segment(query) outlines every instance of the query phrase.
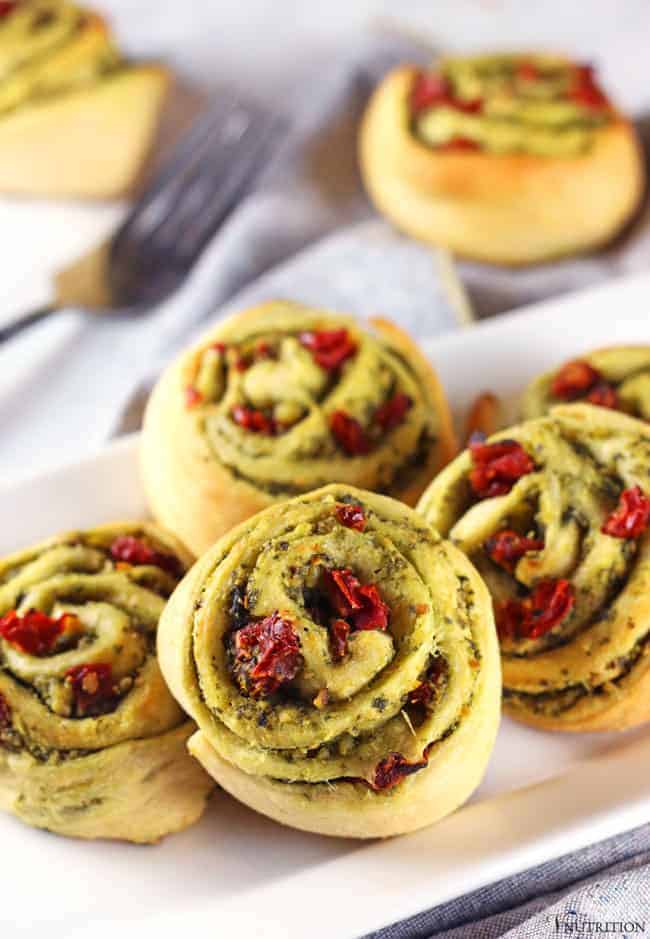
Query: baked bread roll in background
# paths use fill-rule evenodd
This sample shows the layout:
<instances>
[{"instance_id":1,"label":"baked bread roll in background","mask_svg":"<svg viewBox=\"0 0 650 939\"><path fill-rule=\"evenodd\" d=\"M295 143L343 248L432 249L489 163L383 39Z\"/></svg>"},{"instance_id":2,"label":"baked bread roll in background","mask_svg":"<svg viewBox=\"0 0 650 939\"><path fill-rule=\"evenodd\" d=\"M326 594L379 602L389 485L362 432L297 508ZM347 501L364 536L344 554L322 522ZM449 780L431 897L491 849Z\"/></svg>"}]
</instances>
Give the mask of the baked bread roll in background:
<instances>
[{"instance_id":1,"label":"baked bread roll in background","mask_svg":"<svg viewBox=\"0 0 650 939\"><path fill-rule=\"evenodd\" d=\"M541 416L560 402L582 401L615 410L619 410L646 421L650 421L650 346L634 346L616 346L595 350L535 378L526 389L522 401L522 416L527 419Z\"/></svg>"},{"instance_id":2,"label":"baked bread roll in background","mask_svg":"<svg viewBox=\"0 0 650 939\"><path fill-rule=\"evenodd\" d=\"M200 559L173 594L162 617L158 638L159 660L171 691L200 727L188 747L223 788L254 809L286 825L323 834L359 838L395 835L429 825L465 801L481 780L494 742L499 718L501 684L498 648L489 593L470 563L455 547L439 538L413 510L395 500L342 485L333 485L269 508L235 528Z\"/></svg>"},{"instance_id":3,"label":"baked bread roll in background","mask_svg":"<svg viewBox=\"0 0 650 939\"><path fill-rule=\"evenodd\" d=\"M433 71L406 65L393 70L376 89L362 122L359 145L361 173L375 206L405 232L468 257L499 264L514 265L533 263L594 248L607 243L634 214L644 190L645 178L638 140L630 121L616 109L597 84L592 68L557 56L534 54L443 59Z\"/></svg>"},{"instance_id":4,"label":"baked bread roll in background","mask_svg":"<svg viewBox=\"0 0 650 939\"><path fill-rule=\"evenodd\" d=\"M169 84L168 70L157 64L133 64L124 58L115 45L106 23L96 14L64 0L11 0L0 5L0 191L41 196L111 198L125 194L134 183L149 149Z\"/></svg>"},{"instance_id":5,"label":"baked bread roll in background","mask_svg":"<svg viewBox=\"0 0 650 939\"><path fill-rule=\"evenodd\" d=\"M437 471L451 458L456 448L448 405L435 373L412 340L392 323L378 320L368 323L284 301L265 303L220 323L199 346L183 354L164 374L151 395L144 419L141 460L145 488L154 516L199 555L231 527L273 503L337 480L384 492L413 505Z\"/></svg>"},{"instance_id":6,"label":"baked bread roll in background","mask_svg":"<svg viewBox=\"0 0 650 939\"><path fill-rule=\"evenodd\" d=\"M36 827L79 838L109 838L152 843L195 822L202 813L213 784L185 749L193 728L166 688L156 657L156 629L165 601L192 560L175 539L150 525L123 523L64 534L0 560L0 807Z\"/></svg>"},{"instance_id":7,"label":"baked bread roll in background","mask_svg":"<svg viewBox=\"0 0 650 939\"><path fill-rule=\"evenodd\" d=\"M492 593L501 643L505 710L513 717L542 728L572 731L622 730L650 719L650 426L613 410L588 404L572 404L555 407L547 417L522 423L483 441L477 440L439 475L418 505L422 514L472 560Z\"/></svg>"}]
</instances>

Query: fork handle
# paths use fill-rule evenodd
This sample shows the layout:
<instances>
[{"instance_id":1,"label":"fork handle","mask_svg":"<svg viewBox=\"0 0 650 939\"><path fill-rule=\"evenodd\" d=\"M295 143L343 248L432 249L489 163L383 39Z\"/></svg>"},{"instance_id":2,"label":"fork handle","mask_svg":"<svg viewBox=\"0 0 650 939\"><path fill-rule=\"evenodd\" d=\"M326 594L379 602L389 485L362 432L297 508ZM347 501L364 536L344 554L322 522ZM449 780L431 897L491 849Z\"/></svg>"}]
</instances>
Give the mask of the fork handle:
<instances>
[{"instance_id":1,"label":"fork handle","mask_svg":"<svg viewBox=\"0 0 650 939\"><path fill-rule=\"evenodd\" d=\"M17 335L25 329L38 322L44 319L61 308L55 305L46 305L24 314L22 314L8 323L0 326L0 343L7 341Z\"/></svg>"}]
</instances>

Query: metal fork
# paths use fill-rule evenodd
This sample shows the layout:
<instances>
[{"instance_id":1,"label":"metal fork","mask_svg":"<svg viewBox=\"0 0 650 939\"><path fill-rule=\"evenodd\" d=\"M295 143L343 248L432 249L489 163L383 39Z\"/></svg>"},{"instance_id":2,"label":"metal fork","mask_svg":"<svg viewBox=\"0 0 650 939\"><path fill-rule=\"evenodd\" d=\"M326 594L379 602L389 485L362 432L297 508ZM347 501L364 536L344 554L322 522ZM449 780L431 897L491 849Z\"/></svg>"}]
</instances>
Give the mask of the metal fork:
<instances>
[{"instance_id":1,"label":"metal fork","mask_svg":"<svg viewBox=\"0 0 650 939\"><path fill-rule=\"evenodd\" d=\"M108 247L107 279L111 305L96 309L82 308L89 313L130 317L145 314L175 291L187 277L208 242L236 205L250 189L264 167L273 148L286 127L284 120L238 98L230 96L213 105L198 118L113 236ZM69 306L53 304L29 312L0 327L0 342L10 339L27 327Z\"/></svg>"}]
</instances>

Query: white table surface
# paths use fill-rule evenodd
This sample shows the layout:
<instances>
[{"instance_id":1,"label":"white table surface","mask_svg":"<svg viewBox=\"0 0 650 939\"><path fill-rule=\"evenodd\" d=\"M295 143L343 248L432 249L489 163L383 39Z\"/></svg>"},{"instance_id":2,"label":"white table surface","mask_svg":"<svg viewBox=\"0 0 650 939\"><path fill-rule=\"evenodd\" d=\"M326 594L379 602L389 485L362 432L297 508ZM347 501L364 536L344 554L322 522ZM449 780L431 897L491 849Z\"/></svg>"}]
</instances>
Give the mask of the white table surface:
<instances>
[{"instance_id":1,"label":"white table surface","mask_svg":"<svg viewBox=\"0 0 650 939\"><path fill-rule=\"evenodd\" d=\"M233 79L240 87L270 103L281 100L286 90L304 75L317 75L317 67L353 44L371 26L389 22L429 38L439 49L559 48L599 63L605 82L625 106L637 113L650 113L650 90L647 39L650 34L650 4L645 0L577 0L545 0L541 5L512 0L412 0L397 7L393 0L330 0L326 3L306 3L302 0L166 0L98 0L98 6L109 18L125 49L135 55L165 59L180 73L208 90ZM0 321L49 298L50 273L104 236L116 223L124 208L116 205L91 206L2 199L0 203L3 278L0 287ZM36 331L0 350L0 421L7 432L28 386L34 362L45 361L57 339L56 330ZM13 458L7 443L0 443L0 478L21 475L24 456ZM65 412L55 415L65 440ZM64 319L57 327L63 333L76 327ZM70 457L82 454L84 441L77 441Z\"/></svg>"}]
</instances>

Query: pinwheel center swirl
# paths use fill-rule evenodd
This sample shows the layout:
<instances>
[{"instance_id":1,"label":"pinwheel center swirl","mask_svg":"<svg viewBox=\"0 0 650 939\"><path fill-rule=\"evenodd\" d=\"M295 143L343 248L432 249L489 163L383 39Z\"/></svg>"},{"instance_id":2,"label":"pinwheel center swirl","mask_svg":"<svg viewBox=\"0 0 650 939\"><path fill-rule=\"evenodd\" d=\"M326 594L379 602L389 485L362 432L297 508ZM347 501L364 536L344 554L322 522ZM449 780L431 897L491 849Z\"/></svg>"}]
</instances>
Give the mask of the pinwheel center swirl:
<instances>
[{"instance_id":1,"label":"pinwheel center swirl","mask_svg":"<svg viewBox=\"0 0 650 939\"><path fill-rule=\"evenodd\" d=\"M155 652L155 632L165 601L177 581L171 573L155 565L134 566L111 555L109 546L92 545L81 542L53 545L10 571L0 590L0 672L11 676L23 687L31 689L48 710L63 717L81 717L113 711L135 683L142 668ZM171 555L159 554L158 559L170 559Z\"/></svg>"},{"instance_id":2,"label":"pinwheel center swirl","mask_svg":"<svg viewBox=\"0 0 650 939\"><path fill-rule=\"evenodd\" d=\"M287 519L271 533L250 529L217 565L207 580L194 616L192 636L193 662L203 703L212 716L209 734L216 746L241 766L257 759L271 776L311 780L362 777L372 782L376 770L386 786L426 764L425 750L453 727L470 699L481 656L472 639L472 616L462 586L429 532L379 520L365 505L344 513L333 499L325 505L302 504L299 511L287 508ZM433 582L439 578L451 609L442 615ZM375 769L390 754L394 754L381 771Z\"/></svg>"},{"instance_id":3,"label":"pinwheel center swirl","mask_svg":"<svg viewBox=\"0 0 650 939\"><path fill-rule=\"evenodd\" d=\"M431 409L418 379L407 362L374 338L339 327L330 329L313 329L294 334L265 332L237 343L217 343L203 350L197 358L190 384L185 390L187 407L196 417L216 459L261 488L287 494L313 488L337 478L374 484L375 488L389 487L417 451L417 460L434 444L435 430L431 425Z\"/></svg>"}]
</instances>

